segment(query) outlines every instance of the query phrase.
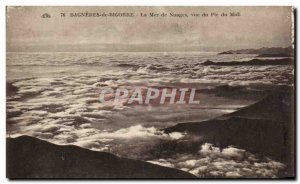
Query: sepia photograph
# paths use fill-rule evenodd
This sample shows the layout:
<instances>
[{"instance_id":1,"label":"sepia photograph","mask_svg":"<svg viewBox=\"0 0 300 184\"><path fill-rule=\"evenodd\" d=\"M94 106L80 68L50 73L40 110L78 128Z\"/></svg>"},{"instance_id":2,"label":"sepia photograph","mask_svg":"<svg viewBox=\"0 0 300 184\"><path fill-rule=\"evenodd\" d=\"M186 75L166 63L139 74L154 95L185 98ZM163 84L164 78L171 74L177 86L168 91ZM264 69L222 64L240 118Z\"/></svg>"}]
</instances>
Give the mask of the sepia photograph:
<instances>
[{"instance_id":1,"label":"sepia photograph","mask_svg":"<svg viewBox=\"0 0 300 184\"><path fill-rule=\"evenodd\" d=\"M295 76L295 9L291 6L6 6L6 137L6 176L9 180L24 179L179 179L296 179Z\"/></svg>"}]
</instances>

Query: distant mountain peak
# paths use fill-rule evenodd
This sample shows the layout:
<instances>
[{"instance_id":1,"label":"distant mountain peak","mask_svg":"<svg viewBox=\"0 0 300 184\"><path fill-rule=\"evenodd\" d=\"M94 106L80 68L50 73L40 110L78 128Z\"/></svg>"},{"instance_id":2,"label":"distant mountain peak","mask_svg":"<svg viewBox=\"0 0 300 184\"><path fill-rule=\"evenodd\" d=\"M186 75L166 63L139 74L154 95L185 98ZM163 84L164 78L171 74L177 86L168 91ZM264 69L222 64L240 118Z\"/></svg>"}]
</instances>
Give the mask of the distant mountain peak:
<instances>
[{"instance_id":1,"label":"distant mountain peak","mask_svg":"<svg viewBox=\"0 0 300 184\"><path fill-rule=\"evenodd\" d=\"M289 57L294 56L294 48L291 46L287 47L264 47L257 49L246 49L234 50L230 50L219 53L220 55L225 54L250 54L265 55L265 57L274 57L273 55L277 56L275 57L280 57L282 54L282 57Z\"/></svg>"}]
</instances>

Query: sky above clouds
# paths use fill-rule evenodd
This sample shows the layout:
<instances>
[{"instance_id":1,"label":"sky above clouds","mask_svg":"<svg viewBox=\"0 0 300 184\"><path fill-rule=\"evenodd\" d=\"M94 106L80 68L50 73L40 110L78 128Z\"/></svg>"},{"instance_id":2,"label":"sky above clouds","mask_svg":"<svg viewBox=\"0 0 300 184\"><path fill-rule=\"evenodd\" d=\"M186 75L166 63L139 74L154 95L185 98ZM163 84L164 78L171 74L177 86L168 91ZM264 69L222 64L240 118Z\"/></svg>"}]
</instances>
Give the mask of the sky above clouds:
<instances>
[{"instance_id":1,"label":"sky above clouds","mask_svg":"<svg viewBox=\"0 0 300 184\"><path fill-rule=\"evenodd\" d=\"M291 45L292 41L292 20L291 7L7 7L7 50L10 51L151 51L218 51L232 49L270 47L285 47ZM68 17L69 13L86 13L84 12L96 13L127 12L134 13L135 17ZM188 14L189 18L171 17L141 17L140 13L163 13ZM219 17L193 17L189 14L194 13L201 14L205 12L210 15L213 12L218 13ZM241 16L233 17L221 17L220 14L224 12L228 14L231 12L239 12ZM45 13L51 14L51 18L40 18ZM61 18L60 13L66 13L67 17Z\"/></svg>"}]
</instances>

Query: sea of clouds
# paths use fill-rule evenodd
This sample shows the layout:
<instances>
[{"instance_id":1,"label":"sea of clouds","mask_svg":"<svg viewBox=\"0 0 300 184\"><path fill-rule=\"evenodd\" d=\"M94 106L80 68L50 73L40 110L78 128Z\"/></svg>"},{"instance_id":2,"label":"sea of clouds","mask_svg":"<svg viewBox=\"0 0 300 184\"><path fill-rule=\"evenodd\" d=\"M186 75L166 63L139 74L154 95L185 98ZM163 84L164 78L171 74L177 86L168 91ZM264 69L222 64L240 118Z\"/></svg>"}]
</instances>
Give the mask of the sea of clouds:
<instances>
[{"instance_id":1,"label":"sea of clouds","mask_svg":"<svg viewBox=\"0 0 300 184\"><path fill-rule=\"evenodd\" d=\"M174 125L179 122L198 121L202 119L207 119L231 112L238 108L250 103L250 102L233 99L228 100L212 95L201 96L208 101L200 101L200 107L168 108L150 106L146 107L127 106L121 103L100 104L99 99L99 90L105 87L116 88L120 86L149 86L174 87L191 86L196 87L216 85L243 86L250 87L254 85L293 85L293 66L203 66L199 64L207 59L216 60L243 60L251 56L217 56L213 54L203 55L196 53L186 55L176 54L137 54L119 53L113 54L85 53L59 53L55 54L27 53L9 53L7 64L7 81L18 89L7 96L7 136L14 137L21 135L29 135L58 144L71 144L93 150L110 152L120 156L147 161L153 163L186 171L200 177L276 177L286 166L269 158L259 156L233 146L222 149L208 143L201 144L197 153L182 153L172 154L168 157L159 157L151 155L151 151L163 142L190 141L189 136L184 133L175 132L168 134L162 131L162 128ZM209 104L212 100L216 104Z\"/></svg>"}]
</instances>

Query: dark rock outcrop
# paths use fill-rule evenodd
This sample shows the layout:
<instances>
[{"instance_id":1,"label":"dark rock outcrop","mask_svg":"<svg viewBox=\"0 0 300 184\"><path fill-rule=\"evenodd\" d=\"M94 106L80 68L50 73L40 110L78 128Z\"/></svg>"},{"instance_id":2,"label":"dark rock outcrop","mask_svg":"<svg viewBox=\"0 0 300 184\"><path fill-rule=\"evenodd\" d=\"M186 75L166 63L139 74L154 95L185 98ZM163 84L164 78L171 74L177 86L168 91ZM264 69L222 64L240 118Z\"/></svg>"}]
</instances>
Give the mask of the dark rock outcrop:
<instances>
[{"instance_id":1,"label":"dark rock outcrop","mask_svg":"<svg viewBox=\"0 0 300 184\"><path fill-rule=\"evenodd\" d=\"M194 135L201 138L201 143L209 142L222 148L232 145L242 149L244 149L253 153L263 155L282 162L288 165L288 170L289 176L294 176L294 160L295 156L294 149L294 128L293 95L289 93L273 93L256 103L232 113L210 120L201 122L183 123L164 129L165 133L178 132L186 132L190 135Z\"/></svg>"},{"instance_id":2,"label":"dark rock outcrop","mask_svg":"<svg viewBox=\"0 0 300 184\"><path fill-rule=\"evenodd\" d=\"M163 179L180 178L184 179L191 178L197 178L193 175L186 172L141 161L121 158L109 153L93 151L70 145L66 146L57 145L35 138L28 136L21 136L17 138L7 138L7 177L11 179L25 179L68 178L108 178L112 179L117 178L159 178Z\"/></svg>"}]
</instances>

